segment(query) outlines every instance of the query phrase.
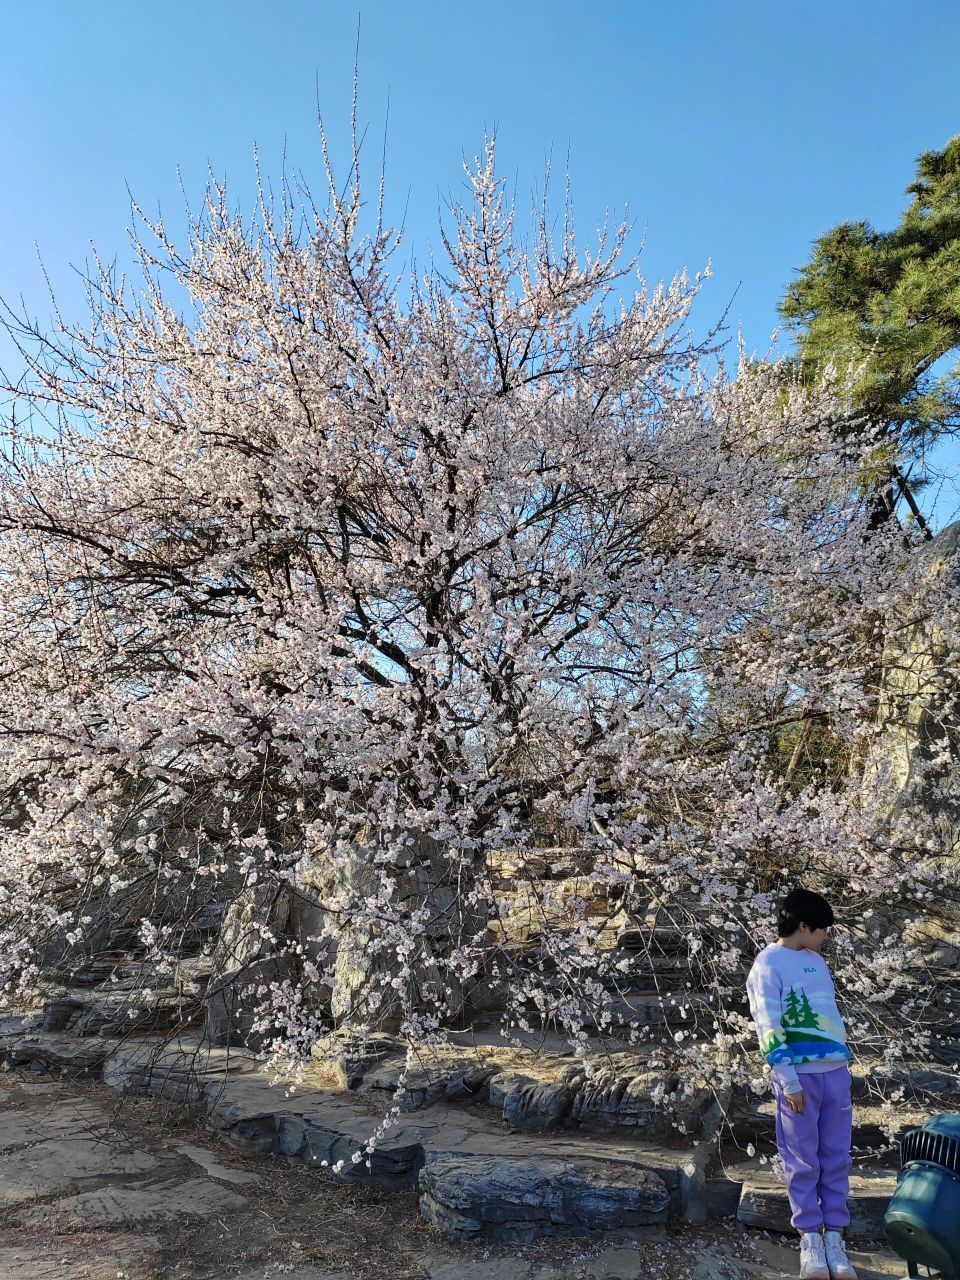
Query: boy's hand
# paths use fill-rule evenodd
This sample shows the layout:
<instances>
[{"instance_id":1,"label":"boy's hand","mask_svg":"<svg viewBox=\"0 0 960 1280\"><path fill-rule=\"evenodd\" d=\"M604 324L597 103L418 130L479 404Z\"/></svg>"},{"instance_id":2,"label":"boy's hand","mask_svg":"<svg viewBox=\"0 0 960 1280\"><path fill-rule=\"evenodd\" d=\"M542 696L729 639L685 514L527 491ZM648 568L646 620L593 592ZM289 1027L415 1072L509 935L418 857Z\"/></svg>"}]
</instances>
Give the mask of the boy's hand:
<instances>
[{"instance_id":1,"label":"boy's hand","mask_svg":"<svg viewBox=\"0 0 960 1280\"><path fill-rule=\"evenodd\" d=\"M788 1093L784 1095L786 1101L791 1110L798 1114L804 1114L805 1108L805 1091L801 1091L792 1094Z\"/></svg>"}]
</instances>

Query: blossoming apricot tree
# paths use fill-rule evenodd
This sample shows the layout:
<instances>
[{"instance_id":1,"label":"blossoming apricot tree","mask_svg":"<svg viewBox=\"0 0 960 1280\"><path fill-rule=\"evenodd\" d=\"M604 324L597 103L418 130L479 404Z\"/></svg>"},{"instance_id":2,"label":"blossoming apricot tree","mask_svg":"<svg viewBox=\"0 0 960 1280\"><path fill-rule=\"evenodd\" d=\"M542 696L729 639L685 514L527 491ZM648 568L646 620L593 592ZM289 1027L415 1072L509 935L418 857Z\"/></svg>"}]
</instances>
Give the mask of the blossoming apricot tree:
<instances>
[{"instance_id":1,"label":"blossoming apricot tree","mask_svg":"<svg viewBox=\"0 0 960 1280\"><path fill-rule=\"evenodd\" d=\"M467 173L469 192L444 233L447 265L423 278L395 272L398 238L379 221L366 233L359 186L330 190L327 208L264 199L246 224L214 184L184 252L161 225L144 219L137 290L98 263L90 278L90 324L49 335L19 327L33 379L5 429L0 499L0 966L7 991L29 991L44 963L89 953L119 921L157 961L173 961L197 912L217 899L291 894L301 924L295 935L265 907L253 923L288 968L251 968L259 1033L303 1051L332 1023L359 1033L390 1024L418 1044L437 1039L494 987L512 1025L553 1023L581 1047L590 1033L630 1042L661 1033L625 1009L617 988L632 977L580 900L553 912L548 882L530 883L540 926L523 947L504 930L491 859L506 850L521 863L552 843L573 851L585 884L614 903L622 921L660 908L684 929L707 994L693 1030L673 1047L701 1071L730 1072L747 1029L727 976L769 924L771 896L799 878L827 888L855 926L837 960L848 995L862 995L854 1033L895 1047L913 1035L903 949L867 937L885 907L921 911L932 890L921 842L878 823L853 764L876 715L876 623L894 599L951 617L900 528L869 529L858 489L870 433L835 429L843 394L799 387L781 367L744 365L729 380L684 330L698 281L630 291L625 227L581 253L568 215L556 240L543 213L523 240L488 150ZM839 765L799 775L782 742L805 743L811 726L828 729Z\"/></svg>"}]
</instances>

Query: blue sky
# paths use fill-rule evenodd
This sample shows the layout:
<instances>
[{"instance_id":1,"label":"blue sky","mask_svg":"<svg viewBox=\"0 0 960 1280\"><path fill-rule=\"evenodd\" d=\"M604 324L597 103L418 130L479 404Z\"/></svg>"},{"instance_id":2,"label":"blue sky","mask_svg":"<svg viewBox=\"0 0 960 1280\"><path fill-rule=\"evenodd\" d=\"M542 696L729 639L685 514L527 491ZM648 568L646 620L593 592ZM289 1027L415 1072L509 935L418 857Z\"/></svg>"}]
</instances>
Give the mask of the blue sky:
<instances>
[{"instance_id":1,"label":"blue sky","mask_svg":"<svg viewBox=\"0 0 960 1280\"><path fill-rule=\"evenodd\" d=\"M333 3L326 0L162 0L5 0L2 17L5 64L0 103L0 295L44 317L50 315L36 244L66 316L80 319L84 305L73 267L83 263L91 244L125 264L128 192L175 227L182 207L178 169L188 196L198 199L210 164L243 205L252 199L254 143L266 174L279 177L284 159L323 186L315 112L319 102L342 173L347 152L358 11L360 20L360 123L370 179L378 177L389 96L386 166L388 214L406 221L408 246L424 264L437 247L436 213L461 182L461 161L480 151L485 131L496 128L500 168L523 196L539 185L546 162L570 170L578 228L583 237L607 214L628 208L645 243L642 261L649 279L714 265L695 323L704 328L730 305L731 334L741 326L749 348L766 352L783 288L815 236L841 220L865 217L882 228L896 223L919 151L942 147L960 128L960 5L954 0L814 0L790 4L769 0L675 0L671 3L489 0L481 6L422 0ZM960 510L960 450L942 459L951 474L935 510L939 524ZM0 363L15 376L18 359L0 336Z\"/></svg>"}]
</instances>

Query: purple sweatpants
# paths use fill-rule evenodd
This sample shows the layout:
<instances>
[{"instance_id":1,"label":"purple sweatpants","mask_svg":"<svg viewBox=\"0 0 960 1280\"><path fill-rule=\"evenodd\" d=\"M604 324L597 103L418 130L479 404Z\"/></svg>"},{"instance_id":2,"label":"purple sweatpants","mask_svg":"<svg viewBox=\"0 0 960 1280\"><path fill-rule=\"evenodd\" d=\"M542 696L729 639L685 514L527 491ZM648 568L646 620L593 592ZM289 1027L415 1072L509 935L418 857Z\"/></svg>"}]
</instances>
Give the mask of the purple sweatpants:
<instances>
[{"instance_id":1,"label":"purple sweatpants","mask_svg":"<svg viewBox=\"0 0 960 1280\"><path fill-rule=\"evenodd\" d=\"M850 1220L847 1205L851 1159L852 1120L851 1075L846 1064L824 1073L799 1073L806 1097L804 1114L797 1114L786 1105L782 1086L774 1075L772 1083L777 1102L776 1132L778 1149L785 1166L788 1196L791 1204L793 1226L800 1232L817 1231L822 1227L839 1230L847 1226Z\"/></svg>"}]
</instances>

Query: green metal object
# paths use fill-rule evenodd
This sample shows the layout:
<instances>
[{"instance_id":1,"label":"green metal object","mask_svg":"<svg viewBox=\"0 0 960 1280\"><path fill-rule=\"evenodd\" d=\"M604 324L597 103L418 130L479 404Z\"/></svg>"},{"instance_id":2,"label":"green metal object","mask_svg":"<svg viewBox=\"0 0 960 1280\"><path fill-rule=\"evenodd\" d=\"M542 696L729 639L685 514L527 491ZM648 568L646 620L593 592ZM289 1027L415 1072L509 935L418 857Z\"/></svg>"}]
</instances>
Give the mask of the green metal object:
<instances>
[{"instance_id":1,"label":"green metal object","mask_svg":"<svg viewBox=\"0 0 960 1280\"><path fill-rule=\"evenodd\" d=\"M920 1128L909 1131L901 1140L901 1173L885 1217L886 1237L895 1251L908 1262L909 1275L917 1276L920 1265L937 1272L946 1280L960 1280L960 1115L935 1116Z\"/></svg>"}]
</instances>

